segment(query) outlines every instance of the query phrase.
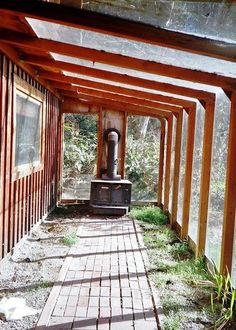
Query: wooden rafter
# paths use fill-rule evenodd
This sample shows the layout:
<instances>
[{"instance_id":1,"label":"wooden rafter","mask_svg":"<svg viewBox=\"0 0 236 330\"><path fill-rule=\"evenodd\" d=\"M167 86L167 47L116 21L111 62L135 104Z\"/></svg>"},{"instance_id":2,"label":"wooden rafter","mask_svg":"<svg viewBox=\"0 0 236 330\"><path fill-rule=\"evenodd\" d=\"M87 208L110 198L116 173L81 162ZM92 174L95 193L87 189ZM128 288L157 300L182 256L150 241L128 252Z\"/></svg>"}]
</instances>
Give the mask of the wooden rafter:
<instances>
[{"instance_id":1,"label":"wooden rafter","mask_svg":"<svg viewBox=\"0 0 236 330\"><path fill-rule=\"evenodd\" d=\"M71 97L86 98L87 96L110 100L123 102L131 104L136 104L141 106L145 106L161 110L166 110L170 112L177 113L179 113L182 109L182 107L152 101L148 100L131 97L129 97L117 94L104 92L105 91L100 91L87 88L79 87L77 87L75 92L68 91L62 90L62 93Z\"/></svg>"},{"instance_id":2,"label":"wooden rafter","mask_svg":"<svg viewBox=\"0 0 236 330\"><path fill-rule=\"evenodd\" d=\"M214 94L200 90L190 89L192 88L182 87L178 86L169 84L156 82L143 79L143 88L147 88L153 90L162 91L173 94L177 94L190 97L195 98L202 100L214 100ZM51 71L40 71L39 76L50 81L54 81L79 85L85 86L90 88L106 90L107 91L116 92L119 87L110 84L106 84L79 78L64 75L50 72Z\"/></svg>"},{"instance_id":3,"label":"wooden rafter","mask_svg":"<svg viewBox=\"0 0 236 330\"><path fill-rule=\"evenodd\" d=\"M158 114L160 116L167 117L171 116L172 112L170 111L161 109L157 107L157 108L149 106L139 105L136 103L129 102L128 100L123 99L123 101L119 101L114 99L108 99L103 97L99 97L93 96L86 94L82 94L74 95L74 93L66 92L65 92L61 95L65 97L66 98L70 97L69 98L73 99L78 102L80 100L86 100L95 104L99 104L109 106L111 107L115 106L119 108L119 109L123 108L123 109L128 111L129 109L133 111L136 111L137 114L142 111L146 113L146 114L150 116ZM178 110L181 111L181 108ZM176 108L175 111L178 111Z\"/></svg>"},{"instance_id":4,"label":"wooden rafter","mask_svg":"<svg viewBox=\"0 0 236 330\"><path fill-rule=\"evenodd\" d=\"M214 74L213 77L204 73L201 77L201 73L196 71L196 79L192 78L195 75L194 70L183 69L183 77L181 74L182 69L163 65L152 61L148 61L127 56L91 49L62 42L40 38L32 36L27 34L5 29L0 29L0 41L19 47L25 50L30 49L34 49L38 51L53 52L64 55L100 63L149 73L153 74L162 75L174 78L203 82L206 84L216 84L227 90L235 89L235 80L230 78L229 77L230 83L226 83L228 78L222 78L222 82L221 84Z\"/></svg>"},{"instance_id":5,"label":"wooden rafter","mask_svg":"<svg viewBox=\"0 0 236 330\"><path fill-rule=\"evenodd\" d=\"M111 93L109 94L121 95L125 95L129 97L133 97L141 99L148 100L170 104L177 105L182 107L188 111L188 109L197 107L195 102L182 99L163 95L145 92L138 90L121 87L106 85L98 83L94 86L97 88L92 88L90 85L88 89L92 92L90 93L94 92L105 91ZM54 87L59 89L62 90L74 91L75 92L80 88L87 88L77 85L72 85L69 83L65 83L55 82L54 80L53 85Z\"/></svg>"},{"instance_id":6,"label":"wooden rafter","mask_svg":"<svg viewBox=\"0 0 236 330\"><path fill-rule=\"evenodd\" d=\"M170 112L166 112L156 109L156 110L145 107L138 106L136 105L132 105L127 103L117 102L109 100L110 101L97 100L94 98L88 99L88 100L72 98L70 97L65 97L63 102L62 105L62 113L78 113L79 111L78 110L80 105L89 106L95 106L106 109L113 110L130 113L130 114L142 116L149 116L160 119L162 118L163 119L167 118L172 117L172 113Z\"/></svg>"},{"instance_id":7,"label":"wooden rafter","mask_svg":"<svg viewBox=\"0 0 236 330\"><path fill-rule=\"evenodd\" d=\"M0 0L0 12L4 14L13 13L19 16L36 18L43 21L47 21L92 31L123 38L150 43L156 45L208 56L231 61L236 61L236 45L217 40L213 40L201 37L194 36L187 34L176 32L154 27L147 24L138 23L115 17L74 8L65 7L50 3L35 1Z\"/></svg>"},{"instance_id":8,"label":"wooden rafter","mask_svg":"<svg viewBox=\"0 0 236 330\"><path fill-rule=\"evenodd\" d=\"M234 90L236 87L236 79L223 76L211 73L208 73L190 69L187 69L175 66L158 63L135 59L135 62L140 63L140 65L145 62L145 68L149 73L152 67L156 69L151 72L163 76L194 82L220 87L227 90ZM39 56L28 56L26 55L21 58L26 62L43 68L48 67L60 70L68 71L85 75L87 75L103 79L118 81L125 83L127 83L127 75L122 75L117 73L107 72L109 71L100 70L72 63L62 61L58 61L51 59L43 58ZM134 69L134 65L132 63L132 69Z\"/></svg>"}]
</instances>

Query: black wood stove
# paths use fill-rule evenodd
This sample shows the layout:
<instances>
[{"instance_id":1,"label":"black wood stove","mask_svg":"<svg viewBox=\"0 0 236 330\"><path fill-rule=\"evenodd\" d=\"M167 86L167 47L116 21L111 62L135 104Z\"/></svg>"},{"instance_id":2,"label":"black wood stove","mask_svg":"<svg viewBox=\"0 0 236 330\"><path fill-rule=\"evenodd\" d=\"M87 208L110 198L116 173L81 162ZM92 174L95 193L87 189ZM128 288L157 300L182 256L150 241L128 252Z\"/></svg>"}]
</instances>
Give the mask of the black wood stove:
<instances>
[{"instance_id":1,"label":"black wood stove","mask_svg":"<svg viewBox=\"0 0 236 330\"><path fill-rule=\"evenodd\" d=\"M121 179L121 176L117 173L118 163L118 143L120 138L120 134L118 130L114 129L109 129L105 131L104 137L107 144L108 151L107 162L107 169L106 173L102 175L102 179L96 179L91 181L90 207L92 212L95 214L120 215L127 214L130 205L131 199L131 187L132 185L130 181Z\"/></svg>"}]
</instances>

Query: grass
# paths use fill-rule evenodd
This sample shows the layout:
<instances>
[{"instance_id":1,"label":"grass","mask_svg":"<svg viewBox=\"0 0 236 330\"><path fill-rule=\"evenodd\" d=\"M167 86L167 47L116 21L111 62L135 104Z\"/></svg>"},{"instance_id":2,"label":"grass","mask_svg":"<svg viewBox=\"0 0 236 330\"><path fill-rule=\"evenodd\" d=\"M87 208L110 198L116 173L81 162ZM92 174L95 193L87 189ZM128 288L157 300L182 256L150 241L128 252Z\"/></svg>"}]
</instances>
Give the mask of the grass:
<instances>
[{"instance_id":1,"label":"grass","mask_svg":"<svg viewBox=\"0 0 236 330\"><path fill-rule=\"evenodd\" d=\"M159 289L159 293L165 316L165 320L163 326L163 330L174 330L185 329L189 323L193 324L195 330L199 328L199 323L213 325L216 319L216 315L212 313L206 313L205 311L210 308L210 300L211 290L208 288L204 288L197 286L197 282L210 280L211 276L206 267L204 258L200 258L196 259L193 253L190 249L186 241L180 240L174 231L169 228L167 216L157 207L132 208L131 217L138 220L143 232L144 242L147 248L151 265L150 277L155 284Z\"/></svg>"},{"instance_id":2,"label":"grass","mask_svg":"<svg viewBox=\"0 0 236 330\"><path fill-rule=\"evenodd\" d=\"M77 233L71 233L73 234L69 234L65 235L62 239L62 242L63 244L68 246L70 247L72 246L77 242L78 238L76 234Z\"/></svg>"},{"instance_id":3,"label":"grass","mask_svg":"<svg viewBox=\"0 0 236 330\"><path fill-rule=\"evenodd\" d=\"M168 223L168 217L160 210L162 209L152 206L148 206L146 207L139 207L131 209L130 216L132 218L149 223L157 225L163 225Z\"/></svg>"},{"instance_id":4,"label":"grass","mask_svg":"<svg viewBox=\"0 0 236 330\"><path fill-rule=\"evenodd\" d=\"M173 311L172 310L166 318L164 322L163 329L166 330L176 330L180 329L181 325L181 318L179 314L177 314Z\"/></svg>"}]
</instances>

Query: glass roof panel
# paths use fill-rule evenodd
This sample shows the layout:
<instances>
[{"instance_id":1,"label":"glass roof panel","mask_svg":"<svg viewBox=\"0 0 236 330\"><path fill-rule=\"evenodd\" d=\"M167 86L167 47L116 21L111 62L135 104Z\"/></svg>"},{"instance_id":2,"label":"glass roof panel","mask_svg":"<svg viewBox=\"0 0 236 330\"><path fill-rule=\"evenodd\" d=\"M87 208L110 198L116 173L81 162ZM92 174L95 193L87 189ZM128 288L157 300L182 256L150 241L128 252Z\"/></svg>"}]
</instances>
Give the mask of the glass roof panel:
<instances>
[{"instance_id":1,"label":"glass roof panel","mask_svg":"<svg viewBox=\"0 0 236 330\"><path fill-rule=\"evenodd\" d=\"M185 87L213 92L216 92L219 88L199 83L193 83L188 81L172 78L165 77L156 75L133 70L124 69L119 67L109 66L95 62L87 61L65 56L58 54L52 53L53 58L56 60L72 63L85 66L103 70L107 71L114 72L140 78L154 81L166 83L175 85ZM100 79L69 72L63 71L64 74L83 79L91 80L104 83L111 84L118 86L124 86L124 84L117 83L110 80Z\"/></svg>"},{"instance_id":2,"label":"glass roof panel","mask_svg":"<svg viewBox=\"0 0 236 330\"><path fill-rule=\"evenodd\" d=\"M43 22L39 20L26 18L37 35L42 38L63 42L88 48L100 50L146 60L180 67L196 69L201 71L218 73L227 76L236 77L236 63L229 62L204 56L176 50L172 49L129 40L112 36L74 28L47 22Z\"/></svg>"},{"instance_id":3,"label":"glass roof panel","mask_svg":"<svg viewBox=\"0 0 236 330\"><path fill-rule=\"evenodd\" d=\"M94 11L135 21L143 22L154 26L195 35L207 37L220 40L231 41L236 41L236 5L234 1L217 0L213 1L206 1L186 0L184 1L158 0L87 0L83 4L83 9ZM80 1L72 0L61 0L62 4L79 7Z\"/></svg>"}]
</instances>

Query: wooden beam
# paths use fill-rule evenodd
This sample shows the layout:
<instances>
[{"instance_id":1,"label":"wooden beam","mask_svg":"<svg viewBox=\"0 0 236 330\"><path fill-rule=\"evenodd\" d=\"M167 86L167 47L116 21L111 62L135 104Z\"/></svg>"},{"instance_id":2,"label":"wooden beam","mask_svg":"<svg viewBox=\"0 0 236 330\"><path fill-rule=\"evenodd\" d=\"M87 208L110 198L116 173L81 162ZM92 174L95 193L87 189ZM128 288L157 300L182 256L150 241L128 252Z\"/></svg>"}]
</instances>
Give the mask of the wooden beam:
<instances>
[{"instance_id":1,"label":"wooden beam","mask_svg":"<svg viewBox=\"0 0 236 330\"><path fill-rule=\"evenodd\" d=\"M185 87L182 87L170 84L164 83L160 83L155 81L147 80L143 79L142 87L153 90L162 91L173 94L177 94L194 98L201 100L214 100L214 94L207 92L193 89ZM116 93L117 90L121 90L121 87L116 86L112 86L112 84L106 83L108 84L101 83L94 81L68 76L47 71L40 71L39 76L50 81L54 81L73 84L78 85L89 87L89 88L100 89Z\"/></svg>"},{"instance_id":2,"label":"wooden beam","mask_svg":"<svg viewBox=\"0 0 236 330\"><path fill-rule=\"evenodd\" d=\"M121 161L120 159L121 165L120 164L121 170L121 178L124 179L125 177L125 166L126 154L126 150L127 132L127 125L128 125L127 121L128 117L128 113L126 112L124 113L123 122L123 133L121 138L123 142L121 150Z\"/></svg>"},{"instance_id":3,"label":"wooden beam","mask_svg":"<svg viewBox=\"0 0 236 330\"><path fill-rule=\"evenodd\" d=\"M109 102L95 101L94 99L89 101L82 100L71 98L66 97L63 102L62 105L62 113L87 113L91 112L91 107L94 106L98 107L108 108L111 110L115 110L141 116L148 116L156 118L165 118L169 118L169 116L172 116L171 113L166 112L165 117L163 117L159 112L157 109L154 113L150 113L150 109L147 110L143 108L145 107L140 107L140 109L136 106L128 104L121 104L121 101L119 104L116 102L111 102L109 99ZM82 105L84 108L82 112L79 111L79 110ZM87 111L85 111L86 106L87 107Z\"/></svg>"},{"instance_id":4,"label":"wooden beam","mask_svg":"<svg viewBox=\"0 0 236 330\"><path fill-rule=\"evenodd\" d=\"M232 268L232 263L234 244L235 223L236 199L236 173L235 169L236 159L236 154L235 150L236 142L236 93L234 92L231 97L231 102L230 123L229 130L228 151L227 158L226 181L225 197L224 206L224 215L223 228L222 239L221 258L220 269L222 273L228 268L230 273Z\"/></svg>"},{"instance_id":5,"label":"wooden beam","mask_svg":"<svg viewBox=\"0 0 236 330\"><path fill-rule=\"evenodd\" d=\"M172 116L168 118L167 138L166 158L165 163L165 179L164 198L164 210L167 211L169 207L169 200L170 184L170 180L171 160L172 143L173 125L173 116Z\"/></svg>"},{"instance_id":6,"label":"wooden beam","mask_svg":"<svg viewBox=\"0 0 236 330\"><path fill-rule=\"evenodd\" d=\"M158 193L157 198L158 206L162 206L162 202L163 184L164 164L164 160L165 142L165 127L166 123L164 120L160 120L161 124L160 140L160 144L159 159L159 166L158 185Z\"/></svg>"},{"instance_id":7,"label":"wooden beam","mask_svg":"<svg viewBox=\"0 0 236 330\"><path fill-rule=\"evenodd\" d=\"M183 116L183 112L180 112L177 117L176 135L175 142L175 152L174 165L173 186L172 200L171 219L171 225L174 226L176 222L177 218L178 201L179 183L180 168L181 154L181 150L182 132Z\"/></svg>"},{"instance_id":8,"label":"wooden beam","mask_svg":"<svg viewBox=\"0 0 236 330\"><path fill-rule=\"evenodd\" d=\"M211 166L212 152L213 134L214 122L215 102L206 102L204 107L205 109L204 134L203 140L202 159L201 178L200 187L199 210L199 216L198 233L196 249L196 256L200 256L204 254L205 250L206 232L207 227L208 209L209 196L210 184Z\"/></svg>"},{"instance_id":9,"label":"wooden beam","mask_svg":"<svg viewBox=\"0 0 236 330\"><path fill-rule=\"evenodd\" d=\"M110 93L124 95L130 97L134 97L142 99L171 104L182 107L188 111L188 109L196 106L196 102L189 101L182 99L163 95L159 94L144 92L138 90L121 87L106 84L91 82L83 79L84 84L78 85L76 86L69 83L62 83L53 81L53 87L57 88L61 90L76 91L83 86L88 87L92 91L106 91Z\"/></svg>"},{"instance_id":10,"label":"wooden beam","mask_svg":"<svg viewBox=\"0 0 236 330\"><path fill-rule=\"evenodd\" d=\"M97 152L97 172L96 174L97 178L100 178L100 173L102 161L102 142L103 138L102 119L102 111L103 110L99 109L98 114L98 135Z\"/></svg>"},{"instance_id":11,"label":"wooden beam","mask_svg":"<svg viewBox=\"0 0 236 330\"><path fill-rule=\"evenodd\" d=\"M20 58L17 52L11 47L4 43L0 43L0 51L3 53L13 62L27 73L34 79L37 81L44 87L48 90L54 95L59 98L61 97L56 93L56 92L50 85L47 81L38 77L37 72L35 69L35 68L28 64L23 62Z\"/></svg>"},{"instance_id":12,"label":"wooden beam","mask_svg":"<svg viewBox=\"0 0 236 330\"><path fill-rule=\"evenodd\" d=\"M0 41L22 48L27 49L27 48L32 49L36 51L54 52L56 53L79 58L91 61L115 66L154 74L158 74L157 66L160 64L154 62L138 59L126 56L109 53L102 51L91 49L70 44L47 39L43 39L31 36L24 33L15 32L11 30L0 29ZM173 67L171 71L175 70ZM186 88L188 90L192 89ZM182 88L177 86L175 87Z\"/></svg>"},{"instance_id":13,"label":"wooden beam","mask_svg":"<svg viewBox=\"0 0 236 330\"><path fill-rule=\"evenodd\" d=\"M190 112L189 110L188 119L187 139L186 154L185 170L184 181L184 187L183 208L182 219L181 234L181 238L183 239L187 238L188 234L189 220L190 205L191 197L192 173L193 156L194 152L194 146L195 130L196 112L196 108L193 108Z\"/></svg>"},{"instance_id":14,"label":"wooden beam","mask_svg":"<svg viewBox=\"0 0 236 330\"><path fill-rule=\"evenodd\" d=\"M78 101L82 99L82 100L86 100L93 103L94 102L99 103L102 105L112 106L116 106L119 108L129 109L134 111L138 114L140 112L144 112L150 116L154 116L157 114L160 116L167 117L171 116L171 112L166 110L161 109L148 106L143 106L136 104L131 103L128 101L124 99L123 101L114 100L105 98L97 97L84 94L77 95L71 94L67 92L67 93L62 94L65 98L70 97L70 98Z\"/></svg>"},{"instance_id":15,"label":"wooden beam","mask_svg":"<svg viewBox=\"0 0 236 330\"><path fill-rule=\"evenodd\" d=\"M227 43L219 40L214 40L173 31L168 30L142 23L139 23L123 19L89 11L61 6L55 4L35 1L0 0L0 9L2 14L12 14L25 17L25 16L56 23L101 33L123 38L150 43L156 45L208 56L231 61L235 61L236 57L236 45Z\"/></svg>"},{"instance_id":16,"label":"wooden beam","mask_svg":"<svg viewBox=\"0 0 236 330\"><path fill-rule=\"evenodd\" d=\"M195 70L183 68L175 66L164 64L151 62L143 60L136 60L136 62L142 63L146 62L145 69L155 65L155 74L162 76L174 78L194 82L201 83L214 86L225 88L227 90L232 90L236 88L236 79L223 76L211 73L203 72ZM77 73L84 75L88 75L96 77L103 79L110 79L111 73L107 71L92 68L81 65L66 62L62 61L58 61L51 59L43 58L39 56L29 56L26 55L22 55L22 59L26 62L31 64L36 65L42 68L51 68ZM118 81L126 83L127 75L122 75L114 72L114 81ZM116 79L120 79L123 77L122 81Z\"/></svg>"},{"instance_id":17,"label":"wooden beam","mask_svg":"<svg viewBox=\"0 0 236 330\"><path fill-rule=\"evenodd\" d=\"M129 97L117 94L104 92L104 91L93 90L88 88L78 87L77 86L77 90L74 92L66 91L62 91L63 94L72 97L86 98L88 96L92 96L104 99L109 99L117 101L119 101L127 103L140 105L149 107L161 110L166 110L170 112L176 113L178 114L181 110L182 112L182 107L166 104L158 102L154 102L149 100L141 99L133 97Z\"/></svg>"}]
</instances>

